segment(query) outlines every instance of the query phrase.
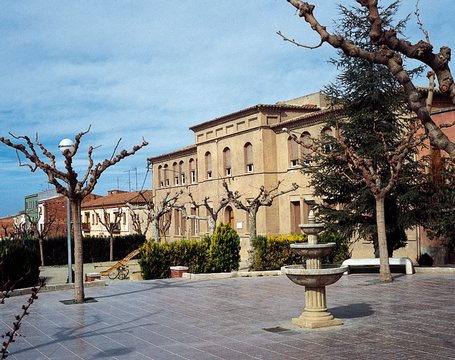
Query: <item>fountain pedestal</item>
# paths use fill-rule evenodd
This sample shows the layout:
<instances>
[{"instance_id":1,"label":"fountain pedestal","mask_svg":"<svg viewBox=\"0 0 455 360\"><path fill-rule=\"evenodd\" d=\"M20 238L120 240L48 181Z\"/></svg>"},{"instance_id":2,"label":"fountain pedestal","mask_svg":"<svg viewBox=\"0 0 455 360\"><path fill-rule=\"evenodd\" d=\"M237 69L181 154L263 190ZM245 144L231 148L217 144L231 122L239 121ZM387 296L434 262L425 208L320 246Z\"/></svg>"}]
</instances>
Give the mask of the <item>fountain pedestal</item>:
<instances>
[{"instance_id":1,"label":"fountain pedestal","mask_svg":"<svg viewBox=\"0 0 455 360\"><path fill-rule=\"evenodd\" d=\"M314 220L314 214L310 213L309 220L309 224L301 225L302 231L308 235L309 239L308 243L303 243L291 244L291 248L298 253L306 257L306 266L301 265L285 266L280 270L287 275L290 280L299 285L305 286L305 307L303 313L297 318L292 318L292 323L300 327L307 328L319 328L340 325L344 324L341 320L336 318L327 310L326 301L326 286L334 283L339 280L345 271L347 271L347 266L324 268L321 267L321 257L330 254L333 250L335 243L317 244L317 235L326 226L323 224L316 224Z\"/></svg>"}]
</instances>

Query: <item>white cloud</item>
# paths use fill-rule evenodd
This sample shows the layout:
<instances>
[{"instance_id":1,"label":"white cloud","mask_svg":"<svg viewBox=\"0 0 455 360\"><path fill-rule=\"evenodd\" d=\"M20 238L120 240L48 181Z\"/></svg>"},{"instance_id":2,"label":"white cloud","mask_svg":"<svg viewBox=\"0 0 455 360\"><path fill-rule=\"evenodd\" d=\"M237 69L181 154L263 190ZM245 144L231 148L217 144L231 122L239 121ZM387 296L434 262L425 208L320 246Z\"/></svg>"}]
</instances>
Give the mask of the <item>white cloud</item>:
<instances>
[{"instance_id":1,"label":"white cloud","mask_svg":"<svg viewBox=\"0 0 455 360\"><path fill-rule=\"evenodd\" d=\"M303 43L318 44L318 38L285 0L243 1L182 0L178 2L164 0L104 1L77 0L69 2L53 0L34 0L14 1L0 0L0 37L3 41L0 56L0 111L1 137L9 131L32 136L38 131L42 142L56 154L59 139L70 137L92 125L92 130L85 138L86 144L103 145L96 151L96 160L109 157L118 139L122 138L121 148L130 148L144 137L151 142L149 146L109 171L99 183L96 192L100 193L124 183L129 169L136 168L145 171L146 158L192 144L194 135L187 129L193 125L259 103L271 103L318 90L334 78L335 70L325 62L336 53L328 45L316 50L301 49L283 41L274 33L279 30ZM47 185L45 175L29 174L27 168L13 169L17 166L15 152L0 144L0 216L13 208L22 208L24 194L36 192ZM420 1L422 19L436 45L442 37L450 47L454 40L446 36L452 28L453 1L441 0L435 3ZM323 25L331 26L336 9L332 2L317 0L315 12ZM422 38L413 19L412 40ZM412 12L415 4L404 3L405 12ZM77 164L84 168L84 156L82 151Z\"/></svg>"}]
</instances>

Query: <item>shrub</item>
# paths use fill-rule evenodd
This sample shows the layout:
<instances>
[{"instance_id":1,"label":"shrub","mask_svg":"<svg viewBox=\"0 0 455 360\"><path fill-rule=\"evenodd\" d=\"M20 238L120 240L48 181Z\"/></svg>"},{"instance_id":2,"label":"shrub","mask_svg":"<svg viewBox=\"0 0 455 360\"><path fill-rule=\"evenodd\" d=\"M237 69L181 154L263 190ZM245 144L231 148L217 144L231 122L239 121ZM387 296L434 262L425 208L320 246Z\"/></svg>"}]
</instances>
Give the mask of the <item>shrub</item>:
<instances>
[{"instance_id":1,"label":"shrub","mask_svg":"<svg viewBox=\"0 0 455 360\"><path fill-rule=\"evenodd\" d=\"M203 273L217 271L228 271L237 270L239 266L240 254L240 241L237 233L228 226L221 225L216 230L212 237L205 237L200 240L181 240L171 243L163 243L157 244L153 242L148 242L142 245L140 254L141 258L139 262L144 279L149 279L166 278L170 277L170 266L188 266L190 272L195 273Z\"/></svg>"},{"instance_id":2,"label":"shrub","mask_svg":"<svg viewBox=\"0 0 455 360\"><path fill-rule=\"evenodd\" d=\"M273 270L277 270L285 265L302 264L305 260L289 247L293 243L302 242L307 240L306 235L300 234L289 234L291 235L263 236L259 236L252 241L253 250L250 254L250 270L256 271ZM346 259L350 258L351 254L349 248L349 240L339 233L325 232L319 236L318 241L322 243L332 242L336 243L335 249L331 255L323 259L323 262L339 264Z\"/></svg>"},{"instance_id":3,"label":"shrub","mask_svg":"<svg viewBox=\"0 0 455 360\"><path fill-rule=\"evenodd\" d=\"M221 224L216 228L211 240L209 251L210 264L212 272L227 272L235 270L238 270L240 258L240 240L239 236L235 230L231 228L229 224L225 225Z\"/></svg>"},{"instance_id":4,"label":"shrub","mask_svg":"<svg viewBox=\"0 0 455 360\"><path fill-rule=\"evenodd\" d=\"M328 243L333 242L336 244L334 249L332 253L323 259L323 263L337 264L341 264L345 260L351 258L350 242L348 238L338 232L325 232L318 236L318 242L323 243Z\"/></svg>"},{"instance_id":5,"label":"shrub","mask_svg":"<svg viewBox=\"0 0 455 360\"><path fill-rule=\"evenodd\" d=\"M275 270L280 269L283 265L300 264L303 262L303 258L290 249L290 244L298 242L302 242L306 240L306 236L302 234L290 234L288 235L279 235L259 236L252 240L253 249L250 254L250 270L254 271Z\"/></svg>"},{"instance_id":6,"label":"shrub","mask_svg":"<svg viewBox=\"0 0 455 360\"><path fill-rule=\"evenodd\" d=\"M38 284L39 278L39 268L40 262L39 255L35 248L28 246L17 240L4 240L0 242L0 286L3 290L7 284L16 283L15 288L19 288L30 287Z\"/></svg>"}]
</instances>

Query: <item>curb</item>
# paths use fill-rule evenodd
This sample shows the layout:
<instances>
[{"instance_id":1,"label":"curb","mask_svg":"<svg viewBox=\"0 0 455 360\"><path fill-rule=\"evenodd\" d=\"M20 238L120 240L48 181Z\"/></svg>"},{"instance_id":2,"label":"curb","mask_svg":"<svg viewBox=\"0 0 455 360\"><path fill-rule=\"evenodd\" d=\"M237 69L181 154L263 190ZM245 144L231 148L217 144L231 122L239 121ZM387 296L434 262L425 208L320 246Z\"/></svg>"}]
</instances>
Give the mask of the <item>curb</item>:
<instances>
[{"instance_id":1,"label":"curb","mask_svg":"<svg viewBox=\"0 0 455 360\"><path fill-rule=\"evenodd\" d=\"M63 290L67 290L74 289L74 283L69 284L60 284L46 285L40 290L39 294L46 292ZM29 288L15 289L8 295L11 297L31 294L33 287L27 287ZM105 280L97 280L90 282L84 282L84 288L107 286L109 286Z\"/></svg>"},{"instance_id":2,"label":"curb","mask_svg":"<svg viewBox=\"0 0 455 360\"><path fill-rule=\"evenodd\" d=\"M451 274L455 275L455 267L416 267L418 266L414 267L415 273L422 274Z\"/></svg>"},{"instance_id":3,"label":"curb","mask_svg":"<svg viewBox=\"0 0 455 360\"><path fill-rule=\"evenodd\" d=\"M269 271L235 271L227 273L202 273L198 274L190 273L183 273L181 278L198 280L221 279L233 278L244 277L252 277L275 276L280 276L284 274L280 270L273 270Z\"/></svg>"}]
</instances>

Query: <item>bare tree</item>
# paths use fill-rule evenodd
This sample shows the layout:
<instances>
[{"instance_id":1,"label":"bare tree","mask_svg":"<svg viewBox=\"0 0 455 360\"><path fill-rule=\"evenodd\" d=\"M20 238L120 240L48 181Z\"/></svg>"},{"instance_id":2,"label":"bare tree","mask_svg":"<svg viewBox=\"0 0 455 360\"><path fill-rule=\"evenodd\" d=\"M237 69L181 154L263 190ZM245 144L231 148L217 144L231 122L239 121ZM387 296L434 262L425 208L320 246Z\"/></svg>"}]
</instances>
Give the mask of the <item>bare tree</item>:
<instances>
[{"instance_id":1,"label":"bare tree","mask_svg":"<svg viewBox=\"0 0 455 360\"><path fill-rule=\"evenodd\" d=\"M409 108L415 113L423 126L432 146L436 147L448 153L451 157L455 157L455 144L444 133L439 126L435 124L430 115L430 111L425 98L417 89L411 79L410 73L403 67L403 57L416 60L428 66L436 75L441 93L446 94L455 105L455 87L449 64L451 57L451 49L446 46L441 47L438 53L433 52L433 47L427 35L425 41L421 40L415 44L399 38L395 29L384 29L378 7L378 0L355 0L368 10L368 18L370 22L370 39L372 44L377 46L377 50L365 50L358 46L354 42L339 35L335 35L328 32L326 27L320 24L314 15L315 5L299 0L286 0L299 11L299 16L304 18L306 22L310 24L311 28L320 35L320 43L315 46L308 46L300 44L294 40L290 39L279 32L278 34L285 40L304 47L314 49L319 47L326 43L335 48L340 49L348 56L361 58L376 64L381 64L387 67L404 89L407 95Z\"/></svg>"},{"instance_id":2,"label":"bare tree","mask_svg":"<svg viewBox=\"0 0 455 360\"><path fill-rule=\"evenodd\" d=\"M114 234L120 230L120 221L123 215L123 211L120 207L117 211L113 212L114 218L112 222L109 214L103 205L102 208L102 212L101 216L95 209L94 212L99 222L105 228L109 235L109 240L110 246L109 257L110 261L113 261L114 255L113 256L114 250Z\"/></svg>"},{"instance_id":3,"label":"bare tree","mask_svg":"<svg viewBox=\"0 0 455 360\"><path fill-rule=\"evenodd\" d=\"M421 127L415 120L408 128L404 128L400 138L401 139L397 139L396 146L392 149L387 143L383 134L377 132L378 141L382 144L383 152L387 166L383 167L376 159L365 155L361 155L355 150L353 146L348 145L340 132L337 120L337 126L335 138L342 151L327 150L327 142L314 139L311 145L305 145L295 135L288 132L292 139L301 145L312 150L314 154L308 154L306 159L310 161L315 154L319 157L331 157L344 162L348 164L349 172L340 172L340 175L348 182L354 184L363 184L372 192L375 202L377 233L380 264L380 273L379 278L381 282L390 282L393 280L390 271L386 232L385 211L385 201L386 195L394 189L401 175L401 171L410 154L414 151L415 148L422 145L425 135L417 135Z\"/></svg>"},{"instance_id":4,"label":"bare tree","mask_svg":"<svg viewBox=\"0 0 455 360\"><path fill-rule=\"evenodd\" d=\"M137 205L128 204L129 208L132 209L135 217L139 217L138 210L144 211L147 219L144 221L137 219L136 223L140 230L145 223L146 227L146 231L150 225L152 232L152 237L155 243L160 243L160 221L164 215L168 214L175 206L183 191L179 191L172 196L170 192L166 193L163 199L156 203L156 195L151 194L147 196L141 191L139 195L142 199L141 204Z\"/></svg>"},{"instance_id":5,"label":"bare tree","mask_svg":"<svg viewBox=\"0 0 455 360\"><path fill-rule=\"evenodd\" d=\"M199 203L195 201L193 196L191 192L189 192L188 195L190 198L190 203L197 209L201 207L201 206L205 208L208 215L205 217L195 217L195 219L202 220L208 220L208 231L210 236L214 234L219 213L224 208L229 204L230 200L228 197L223 197L216 205L211 205L209 197L204 197L204 199ZM190 214L189 218L192 216Z\"/></svg>"},{"instance_id":6,"label":"bare tree","mask_svg":"<svg viewBox=\"0 0 455 360\"><path fill-rule=\"evenodd\" d=\"M38 238L40 255L41 266L45 266L44 255L44 240L48 235L52 229L55 222L56 222L56 218L55 213L48 216L43 223L42 227L39 226L39 221L43 215L42 213L42 209L39 209L37 218L33 219L29 214L25 213L27 219L30 224L31 233L33 236Z\"/></svg>"},{"instance_id":7,"label":"bare tree","mask_svg":"<svg viewBox=\"0 0 455 360\"><path fill-rule=\"evenodd\" d=\"M1 224L2 229L3 229L5 239L6 238L8 238L8 225L6 224Z\"/></svg>"},{"instance_id":8,"label":"bare tree","mask_svg":"<svg viewBox=\"0 0 455 360\"><path fill-rule=\"evenodd\" d=\"M123 159L134 154L143 147L149 144L145 140L139 145L134 146L131 151L123 150L115 156L116 151L121 139L117 143L110 158L103 161L95 165L92 155L95 148L91 145L88 150L88 165L82 179L78 181L78 175L73 166L73 157L77 154L82 137L90 131L90 126L87 131L81 132L75 136L75 141L73 151L67 149L63 152L65 168L65 172L57 168L55 155L45 148L36 135L36 139L33 143L28 136L17 136L10 133L13 138L20 143L13 142L9 139L0 136L0 142L16 150L20 166L27 166L33 173L38 169L42 170L47 176L49 183L55 186L57 192L63 195L69 199L71 208L71 215L73 224L74 238L75 278L75 303L83 303L85 298L83 280L83 249L81 219L81 204L84 198L92 192L100 177L105 170L116 164ZM19 154L22 154L29 161L26 163L22 163ZM40 158L39 150L48 162Z\"/></svg>"},{"instance_id":9,"label":"bare tree","mask_svg":"<svg viewBox=\"0 0 455 360\"><path fill-rule=\"evenodd\" d=\"M284 190L278 191L282 181L278 181L277 185L269 190L265 190L265 186L260 186L258 194L253 198L249 199L247 198L244 203L240 199L241 195L238 191L232 192L229 188L227 183L224 179L223 186L226 191L227 197L234 205L238 209L244 210L248 214L249 224L249 233L250 241L257 236L257 228L256 223L257 213L260 207L266 206L268 207L272 205L275 198L285 194L296 190L299 186L295 183L292 184L291 188Z\"/></svg>"}]
</instances>

